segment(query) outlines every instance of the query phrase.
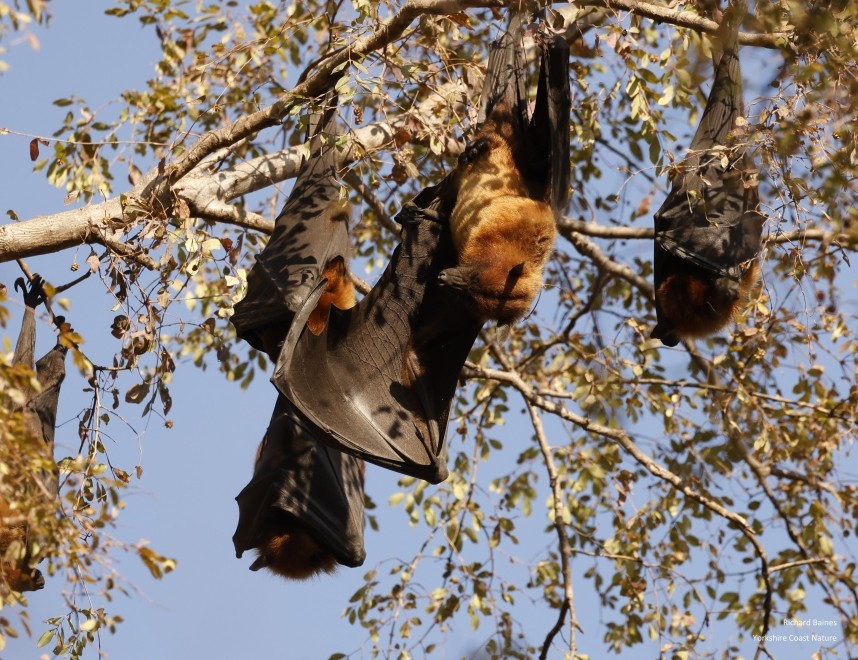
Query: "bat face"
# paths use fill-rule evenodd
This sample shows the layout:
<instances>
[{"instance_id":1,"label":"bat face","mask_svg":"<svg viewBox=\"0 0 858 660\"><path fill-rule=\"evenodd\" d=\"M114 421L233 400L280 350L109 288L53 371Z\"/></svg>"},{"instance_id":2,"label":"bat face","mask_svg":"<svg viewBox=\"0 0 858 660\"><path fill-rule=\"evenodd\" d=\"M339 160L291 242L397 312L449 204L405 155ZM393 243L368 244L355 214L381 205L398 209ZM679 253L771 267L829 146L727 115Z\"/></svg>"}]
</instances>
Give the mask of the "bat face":
<instances>
[{"instance_id":1,"label":"bat face","mask_svg":"<svg viewBox=\"0 0 858 660\"><path fill-rule=\"evenodd\" d=\"M660 318L652 333L652 337L661 340L664 345L671 347L676 346L681 338L695 338L708 336L718 331L734 319L759 276L759 268L755 261L745 264L739 280L721 276L687 263L671 267L671 274L662 280L656 292L656 303Z\"/></svg>"},{"instance_id":2,"label":"bat face","mask_svg":"<svg viewBox=\"0 0 858 660\"><path fill-rule=\"evenodd\" d=\"M317 336L305 329L302 322L315 307L323 285L308 299L287 336L272 381L297 410L321 442L384 467L436 483L447 477L445 437L448 414L462 366L483 323L463 308L454 293L439 288L437 278L443 268L455 265L455 253L443 213L438 213L444 195L430 187L404 208L396 218L403 227L403 237L380 280L359 304L348 310L333 309L324 332Z\"/></svg>"},{"instance_id":3,"label":"bat face","mask_svg":"<svg viewBox=\"0 0 858 660\"><path fill-rule=\"evenodd\" d=\"M514 15L506 35L492 46L484 91L486 118L473 142L468 145L460 158L455 178L457 189L450 225L458 260L458 267L442 271L441 282L470 296L475 313L482 319L510 323L525 315L532 307L542 287L543 268L549 257L556 237L555 214L564 208L568 200L570 161L568 46L562 38L550 36L543 43L537 98L532 118L527 117L526 80L520 43L522 26L520 15Z\"/></svg>"}]
</instances>

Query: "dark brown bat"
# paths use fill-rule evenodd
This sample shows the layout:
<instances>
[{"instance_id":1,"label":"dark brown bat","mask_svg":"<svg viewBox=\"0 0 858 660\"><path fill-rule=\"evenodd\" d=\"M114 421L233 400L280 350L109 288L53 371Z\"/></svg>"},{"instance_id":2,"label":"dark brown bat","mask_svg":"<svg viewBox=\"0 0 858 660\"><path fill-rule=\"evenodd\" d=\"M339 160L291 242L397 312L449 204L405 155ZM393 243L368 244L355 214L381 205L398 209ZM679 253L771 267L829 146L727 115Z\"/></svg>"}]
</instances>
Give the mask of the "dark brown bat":
<instances>
[{"instance_id":1,"label":"dark brown bat","mask_svg":"<svg viewBox=\"0 0 858 660\"><path fill-rule=\"evenodd\" d=\"M364 466L362 461L319 444L314 434L303 427L292 406L284 397L279 396L265 437L260 446L252 480L237 497L240 515L233 541L239 558L245 550L258 548L258 557L250 569L264 568L293 579L305 579L319 572L332 572L337 563L352 567L361 566L365 557L363 538L364 517L363 494Z\"/></svg>"},{"instance_id":2,"label":"dark brown bat","mask_svg":"<svg viewBox=\"0 0 858 660\"><path fill-rule=\"evenodd\" d=\"M741 74L738 55L738 30L747 10L743 0L735 0L727 11L719 33L723 51L715 69L714 81L699 125L690 145L690 153L672 179L669 195L655 216L654 279L657 320L652 336L668 346L675 346L680 339L707 336L721 329L733 318L759 276L758 257L765 218L759 211L759 196L756 184L750 179L755 167L745 149L717 149L729 145L729 135L743 111Z\"/></svg>"},{"instance_id":3,"label":"dark brown bat","mask_svg":"<svg viewBox=\"0 0 858 660\"><path fill-rule=\"evenodd\" d=\"M27 390L22 408L26 429L29 437L43 439L46 458L53 458L55 426L60 387L65 376L65 357L67 350L60 342L39 360L34 362L36 334L35 308L45 300L42 279L36 274L28 287L22 278L16 281L15 288L21 290L26 305L21 328L12 361L13 365L25 365L34 371L40 386L39 390ZM35 591L44 587L44 579L40 571L30 567L32 559L28 549L18 562L0 562L0 571L6 584L15 591ZM4 556L11 544L16 542L26 545L29 535L28 527L23 523L2 524L2 521L21 516L21 511L12 509L4 498L0 498L0 557ZM47 492L55 494L57 486L55 471L41 476L42 485ZM62 333L70 330L62 317L58 317L54 320Z\"/></svg>"},{"instance_id":4,"label":"dark brown bat","mask_svg":"<svg viewBox=\"0 0 858 660\"><path fill-rule=\"evenodd\" d=\"M449 222L458 256L458 266L442 273L442 282L472 295L478 315L507 324L523 316L530 310L542 287L543 269L553 249L556 233L556 216L564 211L568 201L570 174L570 122L569 47L563 38L541 29L534 35L541 52L537 92L533 115L528 117L526 89L527 77L521 45L524 30L522 14L514 14L505 35L492 45L483 93L481 116L486 117L475 137L461 155L456 174L456 202Z\"/></svg>"},{"instance_id":5,"label":"dark brown bat","mask_svg":"<svg viewBox=\"0 0 858 660\"><path fill-rule=\"evenodd\" d=\"M258 557L250 569L265 568L291 579L304 579L320 572L329 572L338 564L360 566L364 560L363 533L364 516L363 461L318 444L315 429L303 427L289 402L280 396L256 460L253 478L237 497L240 518L233 540L238 558L247 550L256 549ZM309 294L315 291L314 306L299 322L310 334L322 332L331 306L350 307L355 301L353 286L348 274L350 246L348 234L348 209L339 200L340 186L337 177L337 155L333 144L338 125L334 98L328 98L322 118L310 123L309 158L303 163L293 188L275 224L274 233L248 276L248 292L231 319L241 337L276 361L282 342Z\"/></svg>"}]
</instances>

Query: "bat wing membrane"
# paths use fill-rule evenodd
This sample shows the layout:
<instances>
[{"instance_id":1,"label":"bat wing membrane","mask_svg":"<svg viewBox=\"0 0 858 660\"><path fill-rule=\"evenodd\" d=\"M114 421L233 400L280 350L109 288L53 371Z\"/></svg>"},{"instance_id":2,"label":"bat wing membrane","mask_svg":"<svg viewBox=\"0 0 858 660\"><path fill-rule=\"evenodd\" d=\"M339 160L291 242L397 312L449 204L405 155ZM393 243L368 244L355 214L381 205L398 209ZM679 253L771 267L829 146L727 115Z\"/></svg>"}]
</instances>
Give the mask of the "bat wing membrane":
<instances>
[{"instance_id":1,"label":"bat wing membrane","mask_svg":"<svg viewBox=\"0 0 858 660\"><path fill-rule=\"evenodd\" d=\"M339 563L351 567L360 566L365 558L363 535L364 516L363 497L363 469L359 460L318 443L313 433L305 428L289 402L280 395L276 404L267 433L267 438L252 479L236 498L239 508L239 521L233 540L238 557L247 550L257 547L272 514L285 513L300 521L320 543L330 551Z\"/></svg>"},{"instance_id":2,"label":"bat wing membrane","mask_svg":"<svg viewBox=\"0 0 858 660\"><path fill-rule=\"evenodd\" d=\"M281 328L284 336L295 314L321 277L327 263L340 256L347 264L350 252L347 218L338 204L340 185L337 176L337 151L332 141L337 131L337 112L332 99L327 99L325 114L311 132L309 143L310 156L303 164L290 194L275 222L274 232L248 275L248 290L243 300L236 304L231 320L239 336L258 350L264 350L260 333L261 329Z\"/></svg>"},{"instance_id":3,"label":"bat wing membrane","mask_svg":"<svg viewBox=\"0 0 858 660\"><path fill-rule=\"evenodd\" d=\"M446 224L438 221L441 216L417 203L440 199L433 192L417 198L396 217L403 227L403 237L381 278L365 298L349 311L333 308L325 330L318 337L307 331L299 321L310 312L322 286L309 298L287 336L272 381L316 429L318 438L331 446L387 468L435 483L447 478L445 437L447 421L459 374L482 323L456 303L456 294L437 285L439 271L455 263L455 253Z\"/></svg>"}]
</instances>

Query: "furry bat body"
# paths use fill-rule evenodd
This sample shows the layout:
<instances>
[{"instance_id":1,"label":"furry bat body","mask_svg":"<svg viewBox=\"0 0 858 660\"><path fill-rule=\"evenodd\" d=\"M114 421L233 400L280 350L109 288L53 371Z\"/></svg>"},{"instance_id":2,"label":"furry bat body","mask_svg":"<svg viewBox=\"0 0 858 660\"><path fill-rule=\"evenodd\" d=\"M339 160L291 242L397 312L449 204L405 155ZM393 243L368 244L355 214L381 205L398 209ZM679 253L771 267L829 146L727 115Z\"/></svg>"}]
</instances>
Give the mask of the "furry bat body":
<instances>
[{"instance_id":1,"label":"furry bat body","mask_svg":"<svg viewBox=\"0 0 858 660\"><path fill-rule=\"evenodd\" d=\"M526 88L527 78L521 44L523 29L521 14L514 14L505 35L492 45L482 100L483 121L475 137L460 157L455 177L456 202L449 221L459 265L440 274L442 282L467 292L473 299L476 311L481 318L510 323L526 315L542 288L543 270L552 251L556 235L556 216L564 210L568 200L570 172L570 120L569 47L560 36L537 34L541 55L536 103L532 117L528 116Z\"/></svg>"},{"instance_id":2,"label":"furry bat body","mask_svg":"<svg viewBox=\"0 0 858 660\"><path fill-rule=\"evenodd\" d=\"M690 153L673 179L669 195L655 216L654 278L657 319L652 335L668 346L675 346L681 338L703 337L718 331L733 319L759 276L758 256L765 217L758 211L759 197L756 183L749 179L754 164L742 147L733 153L723 148L743 111L741 75L738 56L738 30L746 11L743 0L736 0L726 13L720 34L723 50L716 67L713 85L699 126L691 142Z\"/></svg>"}]
</instances>

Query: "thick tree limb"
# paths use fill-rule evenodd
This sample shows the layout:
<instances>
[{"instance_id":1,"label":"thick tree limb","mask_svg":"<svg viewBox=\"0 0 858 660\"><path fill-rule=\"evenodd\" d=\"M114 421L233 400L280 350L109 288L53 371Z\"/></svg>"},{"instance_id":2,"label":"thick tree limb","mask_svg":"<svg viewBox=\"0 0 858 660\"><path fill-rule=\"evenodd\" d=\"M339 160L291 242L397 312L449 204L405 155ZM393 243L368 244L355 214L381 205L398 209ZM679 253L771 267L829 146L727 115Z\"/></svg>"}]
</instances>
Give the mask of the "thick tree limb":
<instances>
[{"instance_id":1,"label":"thick tree limb","mask_svg":"<svg viewBox=\"0 0 858 660\"><path fill-rule=\"evenodd\" d=\"M184 199L192 211L201 217L266 232L274 225L257 214L228 206L227 201L295 175L298 157L296 150L252 160L228 172L206 175L203 164L213 154L251 137L260 130L278 125L293 105L320 94L329 83L333 71L340 66L383 48L398 39L415 19L423 14L446 15L474 8L503 7L509 4L501 0L408 0L400 10L371 33L318 63L312 75L268 107L244 117L227 127L205 134L172 164L150 171L141 182L122 196L149 212L169 216L178 199ZM103 203L0 227L0 262L18 258L50 253L85 243L104 242L104 229L133 226L133 220L119 197ZM659 21L708 32L717 29L717 23L687 12L679 12L660 5L630 0L594 0L585 5L613 10L627 11ZM355 137L368 152L391 143L397 122L362 128ZM774 48L783 35L742 35L740 43ZM95 234L101 229L101 241Z\"/></svg>"},{"instance_id":2,"label":"thick tree limb","mask_svg":"<svg viewBox=\"0 0 858 660\"><path fill-rule=\"evenodd\" d=\"M588 0L580 4L587 6L600 7L627 12L663 23L669 23L673 25L711 34L717 31L719 24L712 20L702 17L695 13L683 11L677 11L664 5L636 0ZM737 41L743 45L774 49L780 49L791 33L784 32L772 34L747 33L741 32Z\"/></svg>"}]
</instances>

